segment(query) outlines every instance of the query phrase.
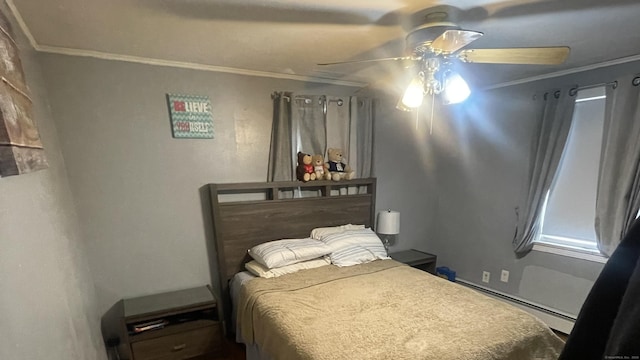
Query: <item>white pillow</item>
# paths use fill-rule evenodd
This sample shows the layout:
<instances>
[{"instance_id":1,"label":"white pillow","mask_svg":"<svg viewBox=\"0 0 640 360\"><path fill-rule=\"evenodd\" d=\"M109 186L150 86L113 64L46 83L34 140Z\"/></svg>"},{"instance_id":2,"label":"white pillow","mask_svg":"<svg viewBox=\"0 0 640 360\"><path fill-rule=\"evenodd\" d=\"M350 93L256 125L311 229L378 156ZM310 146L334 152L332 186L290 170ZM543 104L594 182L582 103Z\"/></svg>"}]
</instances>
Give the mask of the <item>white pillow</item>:
<instances>
[{"instance_id":1,"label":"white pillow","mask_svg":"<svg viewBox=\"0 0 640 360\"><path fill-rule=\"evenodd\" d=\"M353 244L329 255L331 263L339 267L346 267L365 263L380 259L389 259L383 245L381 251L378 249Z\"/></svg>"},{"instance_id":2,"label":"white pillow","mask_svg":"<svg viewBox=\"0 0 640 360\"><path fill-rule=\"evenodd\" d=\"M282 267L304 261L318 258L331 253L331 248L322 242L309 238L303 239L290 239L278 240L256 245L248 251L250 256L259 263L270 269Z\"/></svg>"},{"instance_id":3,"label":"white pillow","mask_svg":"<svg viewBox=\"0 0 640 360\"><path fill-rule=\"evenodd\" d=\"M310 237L317 240L321 240L324 237L336 233L340 233L346 230L354 230L365 229L364 225L345 224L340 226L316 228L312 230Z\"/></svg>"},{"instance_id":4,"label":"white pillow","mask_svg":"<svg viewBox=\"0 0 640 360\"><path fill-rule=\"evenodd\" d=\"M330 257L331 263L340 267L355 265L372 261L378 259L389 259L383 244L375 233L370 228L359 230L346 230L342 232L325 236L320 240L327 244L332 250Z\"/></svg>"},{"instance_id":5,"label":"white pillow","mask_svg":"<svg viewBox=\"0 0 640 360\"><path fill-rule=\"evenodd\" d=\"M317 259L301 262L294 264L278 268L270 269L267 268L256 261L251 261L245 264L245 268L254 275L265 278L272 278L287 274L296 272L300 270L306 269L310 269L328 265L332 262L326 258Z\"/></svg>"}]
</instances>

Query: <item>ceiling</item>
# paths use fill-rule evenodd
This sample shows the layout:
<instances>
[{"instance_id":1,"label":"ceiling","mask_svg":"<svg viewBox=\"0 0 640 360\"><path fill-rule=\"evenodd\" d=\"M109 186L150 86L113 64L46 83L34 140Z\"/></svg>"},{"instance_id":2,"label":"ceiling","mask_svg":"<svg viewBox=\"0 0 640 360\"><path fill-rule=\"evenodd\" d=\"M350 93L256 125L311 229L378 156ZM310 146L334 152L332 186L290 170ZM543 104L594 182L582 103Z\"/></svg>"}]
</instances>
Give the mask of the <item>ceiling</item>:
<instances>
[{"instance_id":1,"label":"ceiling","mask_svg":"<svg viewBox=\"0 0 640 360\"><path fill-rule=\"evenodd\" d=\"M405 55L404 38L413 16L423 16L445 2L421 0L327 0L321 1L275 0L6 0L31 37L35 47L42 51L98 55L109 58L142 59L152 61L169 61L179 66L207 66L214 70L246 72L263 76L286 77L297 79L317 78L386 86L402 78L402 64L395 62L319 67L316 63L398 56ZM633 0L546 0L451 0L446 2L451 18L464 29L483 32L484 36L467 47L474 48L524 47L567 45L572 48L565 64L552 66L465 64L459 69L472 87L483 87L582 67L640 54L640 2Z\"/></svg>"}]
</instances>

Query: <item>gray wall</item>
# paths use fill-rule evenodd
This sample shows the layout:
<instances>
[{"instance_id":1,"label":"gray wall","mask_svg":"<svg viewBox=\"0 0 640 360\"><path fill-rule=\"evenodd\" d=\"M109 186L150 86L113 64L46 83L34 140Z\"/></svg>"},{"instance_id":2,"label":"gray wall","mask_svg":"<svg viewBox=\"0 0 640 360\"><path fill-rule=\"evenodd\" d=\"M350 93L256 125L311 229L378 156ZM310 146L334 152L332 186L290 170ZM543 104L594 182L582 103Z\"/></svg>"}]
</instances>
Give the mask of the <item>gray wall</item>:
<instances>
[{"instance_id":1,"label":"gray wall","mask_svg":"<svg viewBox=\"0 0 640 360\"><path fill-rule=\"evenodd\" d=\"M271 93L276 90L292 90L300 93L349 95L358 89L255 77L198 71L58 55L42 55L41 61L69 175L69 179L88 246L88 256L94 276L100 311L104 311L120 298L141 295L211 283L211 249L208 245L199 189L207 183L266 181L272 114ZM212 103L215 136L214 140L172 139L165 93L183 93L209 96Z\"/></svg>"},{"instance_id":2,"label":"gray wall","mask_svg":"<svg viewBox=\"0 0 640 360\"><path fill-rule=\"evenodd\" d=\"M266 174L272 108L269 94L275 90L290 90L311 94L351 94L357 89L305 83L46 54L40 58L81 225L88 244L87 257L94 275L100 313L113 304L117 299L209 283L211 279L210 252L202 210L200 188L209 182L264 181ZM400 242L393 249L415 248L437 253L440 265L454 267L460 277L479 283L482 270L492 271L493 277L488 286L575 314L602 265L536 252L516 259L510 247L514 221L513 208L522 194L526 172L526 155L534 121L529 115L531 88L517 92L507 89L493 92L468 106L468 115L436 116L433 135L424 122L416 131L413 115L395 111L395 94L379 94L383 100L376 109L375 172L378 179L378 210L389 208L402 212ZM165 94L169 92L208 95L212 101L216 138L212 140L179 140L171 138ZM499 283L497 276L502 268L512 271L510 284ZM536 84L535 89L544 88L548 84Z\"/></svg>"},{"instance_id":3,"label":"gray wall","mask_svg":"<svg viewBox=\"0 0 640 360\"><path fill-rule=\"evenodd\" d=\"M377 92L375 96L379 99L376 104L374 162L378 185L376 203L378 210L392 209L400 212L400 233L397 238L397 243L391 247L390 251L424 247L431 239L435 220L435 200L438 194L435 190L436 172L436 155L427 138L428 131L423 125L416 131L414 114L395 110L396 99L393 93Z\"/></svg>"},{"instance_id":4,"label":"gray wall","mask_svg":"<svg viewBox=\"0 0 640 360\"><path fill-rule=\"evenodd\" d=\"M34 103L34 114L50 165L49 169L29 174L0 179L0 359L47 359L58 360L81 359L107 359L101 337L94 289L87 260L84 255L84 245L73 203L64 163L54 123L47 102L47 95L36 56L14 21L13 28L20 47L23 66ZM3 1L0 9L7 17L11 14Z\"/></svg>"},{"instance_id":5,"label":"gray wall","mask_svg":"<svg viewBox=\"0 0 640 360\"><path fill-rule=\"evenodd\" d=\"M458 277L575 315L579 312L586 296L601 270L604 264L533 251L520 259L514 255L511 244L515 228L514 208L526 194L526 182L530 144L536 120L533 96L562 85L589 85L614 81L617 76L636 73L640 64L636 62L602 68L551 79L483 92L478 91L464 104L449 107L441 113L436 123L434 134L426 140L437 147L436 186L437 199L431 214L436 220L428 219L433 225L429 237L420 248L437 254L439 266L448 266L457 271ZM509 283L500 283L500 272L503 268L511 272ZM491 282L487 284L481 282L482 271L491 271Z\"/></svg>"},{"instance_id":6,"label":"gray wall","mask_svg":"<svg viewBox=\"0 0 640 360\"><path fill-rule=\"evenodd\" d=\"M399 209L401 213L401 228L400 241L392 250L413 248L438 255L438 266L448 266L456 271L460 278L572 314L577 314L587 294L602 268L602 264L533 251L521 259L516 258L511 245L515 223L514 208L523 194L527 174L529 145L536 120L534 104L531 100L533 89L544 85L503 89L485 93L470 99L462 105L445 107L436 106L431 134L431 113L427 111L420 115L416 129L416 114L400 112L394 108L397 94L387 93L378 94L381 99L376 116L376 173L379 183L377 203L380 209L387 207ZM510 270L510 281L506 284L499 281L501 269ZM489 271L492 275L489 285L481 282L482 271Z\"/></svg>"},{"instance_id":7,"label":"gray wall","mask_svg":"<svg viewBox=\"0 0 640 360\"><path fill-rule=\"evenodd\" d=\"M464 104L449 108L450 114L439 119L438 132L433 135L444 143L439 147L436 224L435 235L426 247L439 255L438 263L454 269L458 277L575 315L579 310L603 264L534 251L519 259L514 254L511 243L514 234L516 219L514 209L526 193L526 182L530 144L538 111L532 98L533 92L530 88L510 88L477 94ZM499 281L502 268L511 272L508 284ZM489 271L492 277L489 284L481 283L482 271Z\"/></svg>"}]
</instances>

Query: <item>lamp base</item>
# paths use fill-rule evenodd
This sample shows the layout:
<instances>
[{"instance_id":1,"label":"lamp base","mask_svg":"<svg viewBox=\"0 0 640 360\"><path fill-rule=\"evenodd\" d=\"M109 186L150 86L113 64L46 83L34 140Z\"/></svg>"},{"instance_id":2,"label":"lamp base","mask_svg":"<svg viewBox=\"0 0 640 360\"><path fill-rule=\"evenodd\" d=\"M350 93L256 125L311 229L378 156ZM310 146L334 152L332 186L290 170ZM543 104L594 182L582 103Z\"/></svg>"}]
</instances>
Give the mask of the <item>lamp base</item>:
<instances>
[{"instance_id":1,"label":"lamp base","mask_svg":"<svg viewBox=\"0 0 640 360\"><path fill-rule=\"evenodd\" d=\"M384 246L388 256L389 253L389 247L395 245L397 239L397 235L383 234L378 234L378 236L381 240Z\"/></svg>"}]
</instances>

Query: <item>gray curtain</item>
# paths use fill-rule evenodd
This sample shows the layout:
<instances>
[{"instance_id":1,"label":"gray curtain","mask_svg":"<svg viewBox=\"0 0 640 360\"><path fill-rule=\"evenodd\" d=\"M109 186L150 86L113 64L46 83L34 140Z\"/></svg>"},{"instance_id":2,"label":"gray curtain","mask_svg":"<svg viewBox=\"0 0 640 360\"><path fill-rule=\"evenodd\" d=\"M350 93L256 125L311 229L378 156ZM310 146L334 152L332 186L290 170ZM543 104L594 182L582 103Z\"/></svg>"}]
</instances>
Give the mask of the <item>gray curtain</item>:
<instances>
[{"instance_id":1,"label":"gray curtain","mask_svg":"<svg viewBox=\"0 0 640 360\"><path fill-rule=\"evenodd\" d=\"M293 151L292 158L286 159L288 161L293 160L293 167L296 168L297 158L297 153L300 151L310 154L323 154L326 150L327 132L326 132L324 108L325 96L294 96L292 103L292 113L291 138ZM286 142L281 140L285 138L280 138L277 142ZM289 180L295 180L295 171L294 178Z\"/></svg>"},{"instance_id":2,"label":"gray curtain","mask_svg":"<svg viewBox=\"0 0 640 360\"><path fill-rule=\"evenodd\" d=\"M603 138L596 203L596 215L595 224L598 246L601 252L607 256L611 255L635 219L640 207L640 171L639 167L640 157L640 86L636 85L640 82L640 77L626 76L617 80L617 88L607 86Z\"/></svg>"},{"instance_id":3,"label":"gray curtain","mask_svg":"<svg viewBox=\"0 0 640 360\"><path fill-rule=\"evenodd\" d=\"M295 176L295 167L289 162L283 162L283 159L290 159L293 152L292 143L289 141L278 141L278 139L291 139L292 113L291 103L292 93L281 92L272 94L273 104L273 118L268 168L267 181L281 181L292 180ZM286 163L286 166L281 165Z\"/></svg>"},{"instance_id":4,"label":"gray curtain","mask_svg":"<svg viewBox=\"0 0 640 360\"><path fill-rule=\"evenodd\" d=\"M350 143L348 159L355 159L348 164L355 170L357 178L367 178L372 176L373 172L373 101L369 98L360 98L353 96L350 100ZM355 188L349 188L349 193L366 193L368 190L366 186Z\"/></svg>"},{"instance_id":5,"label":"gray curtain","mask_svg":"<svg viewBox=\"0 0 640 360\"><path fill-rule=\"evenodd\" d=\"M372 172L373 136L373 123L372 100L368 98L360 98L355 96L349 97L341 97L327 96L328 104L326 121L327 135L327 148L342 148L348 165L356 172L356 178L363 178L370 177ZM339 100L343 100L343 106L337 105Z\"/></svg>"},{"instance_id":6,"label":"gray curtain","mask_svg":"<svg viewBox=\"0 0 640 360\"><path fill-rule=\"evenodd\" d=\"M351 126L351 122L356 120L351 118L350 110L349 97L326 96L327 103L325 125L327 133L327 145L324 154L326 161L326 150L329 148L339 148L343 150L343 155L352 168L357 159L350 158Z\"/></svg>"},{"instance_id":7,"label":"gray curtain","mask_svg":"<svg viewBox=\"0 0 640 360\"><path fill-rule=\"evenodd\" d=\"M372 173L373 123L372 99L352 97L298 95L286 92L273 94L273 123L267 181L284 181L295 180L295 172L298 151L313 154L322 154L326 161L327 149L331 147L342 148L348 165L354 169L358 178L370 177Z\"/></svg>"},{"instance_id":8,"label":"gray curtain","mask_svg":"<svg viewBox=\"0 0 640 360\"><path fill-rule=\"evenodd\" d=\"M542 213L547 195L556 174L570 129L575 103L575 93L567 88L545 94L542 105L541 118L532 142L531 156L529 164L529 171L527 196L522 206L516 208L517 220L516 232L513 241L514 252L519 255L523 255L530 251L533 246L533 242L539 237L542 223Z\"/></svg>"},{"instance_id":9,"label":"gray curtain","mask_svg":"<svg viewBox=\"0 0 640 360\"><path fill-rule=\"evenodd\" d=\"M372 176L373 166L373 101L369 98L359 98L354 96L350 98L351 122L351 144L356 144L349 147L349 159L356 160L349 165L356 171L356 177L361 178L367 178Z\"/></svg>"}]
</instances>

